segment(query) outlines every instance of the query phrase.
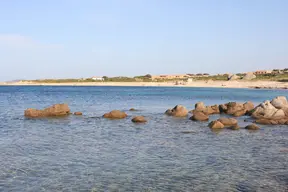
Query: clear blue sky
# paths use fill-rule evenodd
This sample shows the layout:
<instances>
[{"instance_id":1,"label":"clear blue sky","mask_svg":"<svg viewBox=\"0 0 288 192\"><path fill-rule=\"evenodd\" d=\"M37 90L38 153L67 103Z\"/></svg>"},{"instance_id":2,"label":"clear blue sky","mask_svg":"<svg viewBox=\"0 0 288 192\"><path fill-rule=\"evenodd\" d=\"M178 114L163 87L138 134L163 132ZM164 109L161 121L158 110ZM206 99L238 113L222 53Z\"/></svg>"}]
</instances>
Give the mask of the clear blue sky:
<instances>
[{"instance_id":1,"label":"clear blue sky","mask_svg":"<svg viewBox=\"0 0 288 192\"><path fill-rule=\"evenodd\" d=\"M206 72L210 73L233 72L242 72L260 69L283 68L288 66L288 0L163 0L40 0L1 0L0 5L0 80L47 78L57 78L103 76L131 76L144 74L191 73Z\"/></svg>"}]
</instances>

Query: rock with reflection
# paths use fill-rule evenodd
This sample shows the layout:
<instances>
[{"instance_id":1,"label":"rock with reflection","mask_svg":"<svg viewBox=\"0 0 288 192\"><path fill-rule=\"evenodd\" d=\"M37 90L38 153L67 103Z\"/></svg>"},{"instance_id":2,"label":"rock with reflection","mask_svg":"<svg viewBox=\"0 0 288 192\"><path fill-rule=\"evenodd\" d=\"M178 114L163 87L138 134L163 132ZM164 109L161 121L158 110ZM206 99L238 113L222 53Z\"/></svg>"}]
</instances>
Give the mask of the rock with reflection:
<instances>
[{"instance_id":1,"label":"rock with reflection","mask_svg":"<svg viewBox=\"0 0 288 192\"><path fill-rule=\"evenodd\" d=\"M112 119L122 119L127 117L127 114L126 113L119 110L114 110L108 113L106 113L102 116L105 118Z\"/></svg>"},{"instance_id":2,"label":"rock with reflection","mask_svg":"<svg viewBox=\"0 0 288 192\"><path fill-rule=\"evenodd\" d=\"M24 115L25 117L34 118L49 117L53 117L66 116L70 114L70 109L68 105L66 104L56 104L42 110L29 108L24 111Z\"/></svg>"},{"instance_id":3,"label":"rock with reflection","mask_svg":"<svg viewBox=\"0 0 288 192\"><path fill-rule=\"evenodd\" d=\"M177 117L184 117L188 115L188 111L184 106L180 105L176 105L173 109L169 109L164 113L167 115Z\"/></svg>"}]
</instances>

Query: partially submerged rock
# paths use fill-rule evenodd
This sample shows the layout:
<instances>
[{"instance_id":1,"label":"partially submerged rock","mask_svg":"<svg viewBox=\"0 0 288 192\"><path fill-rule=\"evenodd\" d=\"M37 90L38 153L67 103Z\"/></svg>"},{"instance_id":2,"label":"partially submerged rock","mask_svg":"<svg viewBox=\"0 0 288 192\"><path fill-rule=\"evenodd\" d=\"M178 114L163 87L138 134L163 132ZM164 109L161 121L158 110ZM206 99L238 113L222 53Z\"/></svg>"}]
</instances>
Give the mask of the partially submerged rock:
<instances>
[{"instance_id":1,"label":"partially submerged rock","mask_svg":"<svg viewBox=\"0 0 288 192\"><path fill-rule=\"evenodd\" d=\"M204 106L206 105L202 102L199 102L195 104L195 108L193 112L193 113L200 112L201 112L207 115L218 114L220 114L219 106L218 105L208 106Z\"/></svg>"},{"instance_id":2,"label":"partially submerged rock","mask_svg":"<svg viewBox=\"0 0 288 192\"><path fill-rule=\"evenodd\" d=\"M225 126L234 126L238 124L238 121L236 119L232 118L219 118L221 119L216 120L220 122Z\"/></svg>"},{"instance_id":3,"label":"partially submerged rock","mask_svg":"<svg viewBox=\"0 0 288 192\"><path fill-rule=\"evenodd\" d=\"M30 108L25 110L24 112L24 116L27 117L33 118L48 117L66 116L70 114L70 110L68 105L66 104L56 104L42 110L34 109Z\"/></svg>"},{"instance_id":4,"label":"partially submerged rock","mask_svg":"<svg viewBox=\"0 0 288 192\"><path fill-rule=\"evenodd\" d=\"M134 108L130 108L129 111L136 111L136 109Z\"/></svg>"},{"instance_id":5,"label":"partially submerged rock","mask_svg":"<svg viewBox=\"0 0 288 192\"><path fill-rule=\"evenodd\" d=\"M81 112L74 112L74 115L79 116L83 115L83 113Z\"/></svg>"},{"instance_id":6,"label":"partially submerged rock","mask_svg":"<svg viewBox=\"0 0 288 192\"><path fill-rule=\"evenodd\" d=\"M144 123L148 121L144 118L146 117L140 116L137 116L133 117L131 121L135 123Z\"/></svg>"},{"instance_id":7,"label":"partially submerged rock","mask_svg":"<svg viewBox=\"0 0 288 192\"><path fill-rule=\"evenodd\" d=\"M184 106L180 105L176 105L173 109L169 109L164 113L167 115L177 117L184 117L188 115L188 111Z\"/></svg>"},{"instance_id":8,"label":"partially submerged rock","mask_svg":"<svg viewBox=\"0 0 288 192\"><path fill-rule=\"evenodd\" d=\"M194 112L192 117L190 119L194 121L208 121L209 120L209 116L205 114L202 112Z\"/></svg>"},{"instance_id":9,"label":"partially submerged rock","mask_svg":"<svg viewBox=\"0 0 288 192\"><path fill-rule=\"evenodd\" d=\"M108 113L106 113L102 116L105 118L114 119L122 119L127 117L127 114L124 112L118 110L114 110Z\"/></svg>"},{"instance_id":10,"label":"partially submerged rock","mask_svg":"<svg viewBox=\"0 0 288 192\"><path fill-rule=\"evenodd\" d=\"M228 127L228 129L235 130L239 130L241 128L238 124L236 125L235 125Z\"/></svg>"},{"instance_id":11,"label":"partially submerged rock","mask_svg":"<svg viewBox=\"0 0 288 192\"><path fill-rule=\"evenodd\" d=\"M251 116L256 119L255 123L264 124L269 124L273 125L280 124L288 124L288 102L285 96L279 96L270 101L265 101L256 107L253 111Z\"/></svg>"},{"instance_id":12,"label":"partially submerged rock","mask_svg":"<svg viewBox=\"0 0 288 192\"><path fill-rule=\"evenodd\" d=\"M229 115L233 115L233 116L237 117L249 114L251 110L255 109L254 108L254 104L251 102L249 101L245 103L231 102L224 104L220 105L219 108L219 109L221 113L225 113Z\"/></svg>"},{"instance_id":13,"label":"partially submerged rock","mask_svg":"<svg viewBox=\"0 0 288 192\"><path fill-rule=\"evenodd\" d=\"M214 121L210 122L208 126L212 129L223 129L225 127L221 122L216 120L217 121Z\"/></svg>"},{"instance_id":14,"label":"partially submerged rock","mask_svg":"<svg viewBox=\"0 0 288 192\"><path fill-rule=\"evenodd\" d=\"M247 125L245 128L245 129L252 130L258 130L259 128L260 127L255 124L249 124L251 125Z\"/></svg>"}]
</instances>

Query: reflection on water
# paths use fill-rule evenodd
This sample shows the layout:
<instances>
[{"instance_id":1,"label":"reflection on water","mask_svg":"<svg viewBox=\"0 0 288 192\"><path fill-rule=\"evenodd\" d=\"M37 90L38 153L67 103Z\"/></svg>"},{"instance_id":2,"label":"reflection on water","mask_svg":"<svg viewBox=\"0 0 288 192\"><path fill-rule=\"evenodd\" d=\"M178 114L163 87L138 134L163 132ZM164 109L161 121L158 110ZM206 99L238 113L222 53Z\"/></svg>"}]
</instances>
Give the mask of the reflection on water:
<instances>
[{"instance_id":1,"label":"reflection on water","mask_svg":"<svg viewBox=\"0 0 288 192\"><path fill-rule=\"evenodd\" d=\"M205 102L213 104L228 100L245 101L250 100L258 102L276 95L288 95L285 91L280 92L245 90L226 91L221 89L140 88L86 88L34 87L18 88L0 87L0 155L0 191L175 191L284 191L288 191L288 153L283 150L288 148L288 131L287 126L262 126L260 130L252 132L244 129L235 131L226 129L222 130L210 130L205 123L169 117L162 115L166 108L172 107L176 104L183 104L192 109L194 104L202 97ZM30 107L42 108L50 103L68 102L73 111L84 111L84 117L72 116L65 118L33 120L23 118L23 109ZM103 113L113 109L120 109L127 110L129 118L115 121L100 118ZM133 124L130 119L134 115L145 115L149 121L145 124ZM249 123L239 118L240 126L243 127ZM131 106L141 110L129 112ZM219 117L211 115L211 121ZM208 94L210 101L205 99ZM219 101L220 94L223 100Z\"/></svg>"}]
</instances>

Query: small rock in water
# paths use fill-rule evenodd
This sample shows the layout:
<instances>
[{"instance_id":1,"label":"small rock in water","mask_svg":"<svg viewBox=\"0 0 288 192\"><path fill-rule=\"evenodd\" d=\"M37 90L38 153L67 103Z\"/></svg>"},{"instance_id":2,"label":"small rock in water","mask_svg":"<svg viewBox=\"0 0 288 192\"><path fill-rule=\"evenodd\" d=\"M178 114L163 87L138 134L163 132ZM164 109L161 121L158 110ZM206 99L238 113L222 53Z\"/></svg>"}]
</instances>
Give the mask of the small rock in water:
<instances>
[{"instance_id":1,"label":"small rock in water","mask_svg":"<svg viewBox=\"0 0 288 192\"><path fill-rule=\"evenodd\" d=\"M135 123L144 123L148 121L144 118L146 117L141 116L137 116L133 118L132 119L131 121Z\"/></svg>"},{"instance_id":2,"label":"small rock in water","mask_svg":"<svg viewBox=\"0 0 288 192\"><path fill-rule=\"evenodd\" d=\"M82 112L74 112L74 115L80 116L83 115Z\"/></svg>"},{"instance_id":3,"label":"small rock in water","mask_svg":"<svg viewBox=\"0 0 288 192\"><path fill-rule=\"evenodd\" d=\"M228 127L228 129L235 130L239 130L240 128L240 126L238 125L233 125L235 126Z\"/></svg>"},{"instance_id":4,"label":"small rock in water","mask_svg":"<svg viewBox=\"0 0 288 192\"><path fill-rule=\"evenodd\" d=\"M130 108L129 111L136 111L136 109L134 108Z\"/></svg>"},{"instance_id":5,"label":"small rock in water","mask_svg":"<svg viewBox=\"0 0 288 192\"><path fill-rule=\"evenodd\" d=\"M114 110L108 113L106 113L102 116L105 118L116 119L122 119L127 117L127 114L124 112L118 110Z\"/></svg>"},{"instance_id":6,"label":"small rock in water","mask_svg":"<svg viewBox=\"0 0 288 192\"><path fill-rule=\"evenodd\" d=\"M185 131L181 131L181 133L186 134L197 133L194 131L187 130Z\"/></svg>"},{"instance_id":7,"label":"small rock in water","mask_svg":"<svg viewBox=\"0 0 288 192\"><path fill-rule=\"evenodd\" d=\"M245 129L252 130L257 130L260 128L255 124L249 124L251 125L247 125L245 128Z\"/></svg>"}]
</instances>

